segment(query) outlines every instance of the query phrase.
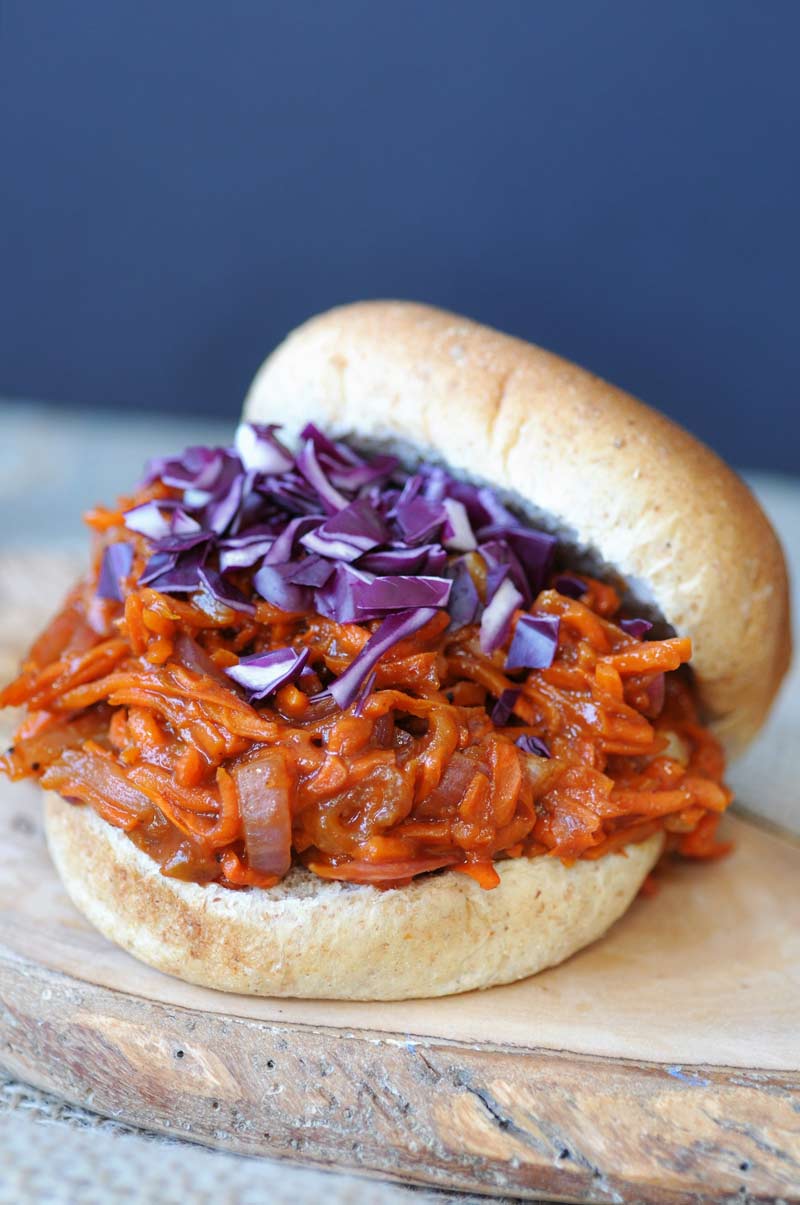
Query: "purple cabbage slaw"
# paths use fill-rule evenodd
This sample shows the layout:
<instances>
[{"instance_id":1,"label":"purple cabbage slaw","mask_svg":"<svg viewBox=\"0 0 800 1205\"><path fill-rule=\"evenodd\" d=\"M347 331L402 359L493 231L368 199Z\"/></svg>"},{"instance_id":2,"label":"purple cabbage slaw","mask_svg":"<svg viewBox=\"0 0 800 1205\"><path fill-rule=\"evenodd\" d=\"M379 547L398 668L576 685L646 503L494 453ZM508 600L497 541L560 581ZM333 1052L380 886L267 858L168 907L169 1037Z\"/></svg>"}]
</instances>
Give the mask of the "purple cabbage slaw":
<instances>
[{"instance_id":1,"label":"purple cabbage slaw","mask_svg":"<svg viewBox=\"0 0 800 1205\"><path fill-rule=\"evenodd\" d=\"M148 540L152 553L139 581L163 593L197 593L234 610L252 613L254 605L226 575L248 568L256 595L284 610L317 612L343 623L381 619L380 625L346 671L328 687L342 709L359 700L379 658L442 609L449 611L451 630L479 622L481 649L490 654L506 643L515 611L529 607L550 578L557 539L522 523L489 488L459 481L439 466L426 464L409 473L393 455L363 457L344 443L334 442L311 423L302 430L300 451L294 456L279 440L276 426L242 423L230 448L189 447L179 456L154 459L148 465L144 486L158 480L182 493L182 498L143 503L125 513L125 526ZM307 660L294 649L279 649L243 659L226 673L256 701L301 675ZM538 668L551 662L558 638L558 618L522 616L517 625L507 669ZM99 583L105 597L121 597L120 581L130 569L131 546L121 543L106 550ZM482 603L467 564L472 551L480 552L487 566L487 599ZM581 579L564 576L565 593L577 596Z\"/></svg>"}]
</instances>

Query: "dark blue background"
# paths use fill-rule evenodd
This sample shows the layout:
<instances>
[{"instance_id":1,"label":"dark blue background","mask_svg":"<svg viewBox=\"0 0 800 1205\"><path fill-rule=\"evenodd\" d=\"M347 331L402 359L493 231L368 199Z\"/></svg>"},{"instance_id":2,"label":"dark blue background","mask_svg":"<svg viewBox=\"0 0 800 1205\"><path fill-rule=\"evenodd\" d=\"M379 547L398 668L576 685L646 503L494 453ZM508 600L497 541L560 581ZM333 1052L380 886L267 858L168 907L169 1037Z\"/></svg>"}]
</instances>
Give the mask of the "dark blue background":
<instances>
[{"instance_id":1,"label":"dark blue background","mask_svg":"<svg viewBox=\"0 0 800 1205\"><path fill-rule=\"evenodd\" d=\"M797 285L800 274L798 134L800 2L776 0L557 0L435 0L160 1L77 0L72 4L5 0L0 18L0 394L102 404L233 414L259 360L288 329L313 311L360 296L405 296L446 305L542 343L591 367L671 413L739 464L797 471L800 428L796 404Z\"/></svg>"}]
</instances>

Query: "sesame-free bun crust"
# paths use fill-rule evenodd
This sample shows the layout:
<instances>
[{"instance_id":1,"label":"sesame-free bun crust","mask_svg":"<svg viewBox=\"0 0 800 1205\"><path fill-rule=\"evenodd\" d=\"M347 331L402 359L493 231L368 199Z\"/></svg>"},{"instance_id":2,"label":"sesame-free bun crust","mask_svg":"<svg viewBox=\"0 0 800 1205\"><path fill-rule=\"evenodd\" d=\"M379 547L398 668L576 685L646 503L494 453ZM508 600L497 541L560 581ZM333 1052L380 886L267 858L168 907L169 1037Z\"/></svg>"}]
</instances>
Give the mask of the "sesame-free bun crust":
<instances>
[{"instance_id":1,"label":"sesame-free bun crust","mask_svg":"<svg viewBox=\"0 0 800 1205\"><path fill-rule=\"evenodd\" d=\"M633 594L694 643L693 667L706 716L731 753L742 749L762 725L787 666L791 650L787 575L782 551L770 524L745 484L714 454L678 426L615 387L540 348L435 308L403 302L365 302L332 310L302 325L269 357L256 376L245 403L246 419L280 424L294 437L308 420L364 446L392 446L407 458L438 459L466 478L491 483L521 510L564 537L575 550L622 574Z\"/></svg>"},{"instance_id":2,"label":"sesame-free bun crust","mask_svg":"<svg viewBox=\"0 0 800 1205\"><path fill-rule=\"evenodd\" d=\"M178 881L161 875L157 864L87 806L70 804L53 794L45 795L46 834L51 855L74 905L107 937L147 964L189 981L221 990L268 996L376 1000L445 995L514 981L557 963L598 938L624 913L661 851L661 835L594 862L580 861L569 869L555 858L519 859L498 864L502 884L487 892L471 879L453 872L426 876L401 888L381 891L373 887L325 881L305 870L295 869L274 889L239 891Z\"/></svg>"}]
</instances>

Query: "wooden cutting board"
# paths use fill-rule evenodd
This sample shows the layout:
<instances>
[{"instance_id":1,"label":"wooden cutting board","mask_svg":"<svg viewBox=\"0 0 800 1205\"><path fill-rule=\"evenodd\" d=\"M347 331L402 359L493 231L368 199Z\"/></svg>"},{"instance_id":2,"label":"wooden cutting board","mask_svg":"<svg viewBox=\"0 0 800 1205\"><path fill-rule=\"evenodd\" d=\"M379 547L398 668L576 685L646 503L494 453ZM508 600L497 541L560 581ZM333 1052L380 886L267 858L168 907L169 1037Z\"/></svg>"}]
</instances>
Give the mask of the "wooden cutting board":
<instances>
[{"instance_id":1,"label":"wooden cutting board","mask_svg":"<svg viewBox=\"0 0 800 1205\"><path fill-rule=\"evenodd\" d=\"M46 856L37 789L0 780L0 829L6 837L0 867L0 1066L17 1077L121 1121L247 1154L269 1154L453 1189L583 1201L800 1200L800 844L739 818L727 821L737 852L719 864L670 866L655 899L640 899L604 939L559 967L519 984L447 999L367 1004L253 999L192 987L143 966L96 934L72 908ZM0 647L0 675L9 670L11 619Z\"/></svg>"}]
</instances>

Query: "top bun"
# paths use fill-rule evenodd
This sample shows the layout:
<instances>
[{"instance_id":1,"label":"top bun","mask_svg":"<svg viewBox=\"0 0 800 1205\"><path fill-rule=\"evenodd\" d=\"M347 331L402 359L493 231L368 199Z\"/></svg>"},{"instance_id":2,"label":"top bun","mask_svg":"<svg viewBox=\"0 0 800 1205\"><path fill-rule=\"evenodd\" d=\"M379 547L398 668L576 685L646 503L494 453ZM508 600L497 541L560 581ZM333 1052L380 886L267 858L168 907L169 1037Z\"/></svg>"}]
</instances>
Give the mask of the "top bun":
<instances>
[{"instance_id":1,"label":"top bun","mask_svg":"<svg viewBox=\"0 0 800 1205\"><path fill-rule=\"evenodd\" d=\"M632 594L694 643L692 664L706 717L731 753L741 750L762 725L788 664L791 650L787 573L782 550L767 518L745 484L713 453L677 425L615 387L551 353L458 316L423 305L401 302L366 302L335 309L310 320L291 334L263 364L246 398L244 416L251 421L279 423L294 437L308 420L363 447L390 446L403 457L438 460L466 479L490 483L526 516L560 535L584 560L622 575Z\"/></svg>"}]
</instances>

